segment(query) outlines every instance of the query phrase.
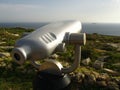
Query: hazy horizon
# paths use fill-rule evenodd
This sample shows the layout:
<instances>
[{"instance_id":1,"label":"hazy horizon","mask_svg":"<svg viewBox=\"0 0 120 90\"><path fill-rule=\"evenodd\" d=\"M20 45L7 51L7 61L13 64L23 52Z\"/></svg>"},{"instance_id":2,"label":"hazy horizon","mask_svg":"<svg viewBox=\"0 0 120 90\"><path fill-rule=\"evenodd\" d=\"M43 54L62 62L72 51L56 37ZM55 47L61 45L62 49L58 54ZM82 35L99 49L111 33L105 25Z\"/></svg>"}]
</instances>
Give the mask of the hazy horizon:
<instances>
[{"instance_id":1,"label":"hazy horizon","mask_svg":"<svg viewBox=\"0 0 120 90\"><path fill-rule=\"evenodd\" d=\"M67 20L58 20L54 21L35 21L37 22L33 21L27 21L23 22L25 21L21 22L21 21L12 22L8 21L10 22L0 22L1 23L49 23L62 21L69 21ZM96 24L120 24L120 22L80 22L83 23Z\"/></svg>"}]
</instances>

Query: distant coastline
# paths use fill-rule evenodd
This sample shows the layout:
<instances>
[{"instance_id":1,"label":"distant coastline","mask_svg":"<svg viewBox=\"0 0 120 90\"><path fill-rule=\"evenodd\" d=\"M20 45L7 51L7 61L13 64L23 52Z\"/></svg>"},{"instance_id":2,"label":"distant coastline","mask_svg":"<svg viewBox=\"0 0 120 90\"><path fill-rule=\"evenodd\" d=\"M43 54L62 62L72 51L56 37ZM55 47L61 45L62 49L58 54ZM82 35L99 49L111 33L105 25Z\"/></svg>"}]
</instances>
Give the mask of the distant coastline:
<instances>
[{"instance_id":1,"label":"distant coastline","mask_svg":"<svg viewBox=\"0 0 120 90\"><path fill-rule=\"evenodd\" d=\"M9 28L20 27L25 28L29 28L36 29L49 23L45 23L39 22L37 23L0 23L0 27Z\"/></svg>"},{"instance_id":2,"label":"distant coastline","mask_svg":"<svg viewBox=\"0 0 120 90\"><path fill-rule=\"evenodd\" d=\"M120 36L120 23L113 24L111 23L82 23L82 32L89 33L87 34L96 33L105 35ZM41 27L49 23L45 23L39 22L41 23L0 23L0 28L12 28L16 27L29 28L36 29Z\"/></svg>"},{"instance_id":3,"label":"distant coastline","mask_svg":"<svg viewBox=\"0 0 120 90\"><path fill-rule=\"evenodd\" d=\"M84 23L83 22L82 27L83 32L90 33L88 34L95 33L106 35L119 36L120 36L120 23Z\"/></svg>"}]
</instances>

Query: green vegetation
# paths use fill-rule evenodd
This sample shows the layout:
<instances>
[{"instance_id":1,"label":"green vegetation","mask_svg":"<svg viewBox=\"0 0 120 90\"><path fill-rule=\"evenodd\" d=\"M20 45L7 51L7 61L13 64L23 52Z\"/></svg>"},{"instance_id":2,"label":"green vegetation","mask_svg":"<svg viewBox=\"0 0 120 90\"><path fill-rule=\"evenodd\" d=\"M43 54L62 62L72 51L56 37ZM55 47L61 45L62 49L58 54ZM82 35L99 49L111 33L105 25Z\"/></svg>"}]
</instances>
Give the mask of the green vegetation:
<instances>
[{"instance_id":1,"label":"green vegetation","mask_svg":"<svg viewBox=\"0 0 120 90\"><path fill-rule=\"evenodd\" d=\"M101 35L94 33L96 34L88 34L87 37L87 44L84 46L82 46L82 59L84 59L90 57L92 61L94 61L99 58L103 56L107 56L106 60L105 58L106 66L104 67L109 68L115 70L119 72L120 72L119 67L120 69L120 66L116 66L113 64L120 63L120 49L119 51L120 45L120 37L118 36L111 36ZM22 66L20 66L13 61L9 55L4 55L6 56L0 56L0 90L32 90L32 82L34 75L35 77L36 71L34 67L28 63L26 63ZM3 52L10 53L17 39L18 40L24 32L30 32L34 30L32 29L27 29L18 27L16 28L0 28L0 53L5 53ZM61 56L57 59L60 60L65 61L71 63L72 63L74 59L73 57L74 53L73 48L75 47L71 46L67 46L67 52L63 53L56 53ZM97 89L88 89L91 90L99 90ZM78 72L82 70L76 70ZM91 70L95 70L93 69L91 68ZM84 89L85 90L85 86ZM115 45L112 45L113 44ZM117 45L119 46L116 46Z\"/></svg>"},{"instance_id":2,"label":"green vegetation","mask_svg":"<svg viewBox=\"0 0 120 90\"><path fill-rule=\"evenodd\" d=\"M0 42L5 42L7 43L3 43L2 46L12 46L16 43L14 42L21 37L22 34L23 36L23 33L28 32L30 32L34 30L32 29L28 29L17 27L15 28L0 28ZM17 31L16 32L16 30L17 30Z\"/></svg>"}]
</instances>

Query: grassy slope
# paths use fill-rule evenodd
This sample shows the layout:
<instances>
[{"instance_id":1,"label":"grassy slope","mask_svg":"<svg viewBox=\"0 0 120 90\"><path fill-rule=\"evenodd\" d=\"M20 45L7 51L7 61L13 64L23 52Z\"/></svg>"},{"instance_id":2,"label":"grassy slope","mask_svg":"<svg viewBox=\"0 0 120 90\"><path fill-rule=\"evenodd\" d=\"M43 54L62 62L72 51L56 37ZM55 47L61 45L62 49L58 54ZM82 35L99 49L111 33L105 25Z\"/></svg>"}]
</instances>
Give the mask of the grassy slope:
<instances>
[{"instance_id":1,"label":"grassy slope","mask_svg":"<svg viewBox=\"0 0 120 90\"><path fill-rule=\"evenodd\" d=\"M35 70L29 63L26 63L26 64L22 66L18 66L17 64L13 62L10 56L6 57L4 57L0 58L0 63L2 63L4 64L0 66L0 90L30 90L30 87L32 90L32 83L31 83L36 71ZM107 54L109 61L107 63L106 67L108 67L112 69L118 70L119 72L119 67L115 67L114 68L113 63L120 63L120 54L117 50L117 48L107 45L107 43L120 43L120 37L114 36L109 36L94 34L90 35L87 35L87 43L86 45L82 47L82 59L89 57L93 60L93 61L102 56L106 56ZM13 46L16 40L19 39L24 32L29 32L33 31L32 29L16 28L0 28L0 42L5 42L0 44L0 47L3 46ZM62 56L59 58L62 59L64 62L64 60L71 63L72 61L73 53L73 49L72 51L73 46L68 46L68 51L64 53L57 53ZM1 52L6 52L10 53L12 49L10 48L0 48L0 53ZM14 34L18 34L17 36Z\"/></svg>"}]
</instances>

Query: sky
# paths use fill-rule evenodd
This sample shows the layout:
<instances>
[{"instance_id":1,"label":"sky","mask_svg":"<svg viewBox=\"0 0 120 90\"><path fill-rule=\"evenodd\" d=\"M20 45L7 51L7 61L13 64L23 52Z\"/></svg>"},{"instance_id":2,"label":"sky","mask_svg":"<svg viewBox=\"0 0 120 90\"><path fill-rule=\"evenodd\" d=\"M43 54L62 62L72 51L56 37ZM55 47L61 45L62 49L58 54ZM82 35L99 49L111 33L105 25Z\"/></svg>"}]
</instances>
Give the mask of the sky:
<instances>
[{"instance_id":1,"label":"sky","mask_svg":"<svg viewBox=\"0 0 120 90\"><path fill-rule=\"evenodd\" d=\"M0 22L50 22L55 21L72 20L79 20L82 22L105 22L120 23L120 0L0 0Z\"/></svg>"}]
</instances>

